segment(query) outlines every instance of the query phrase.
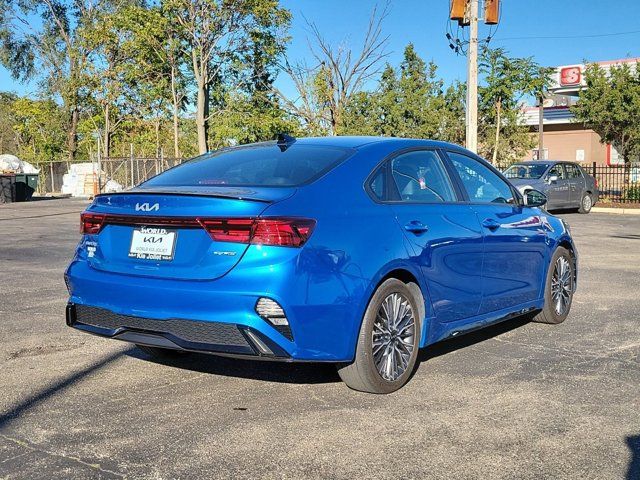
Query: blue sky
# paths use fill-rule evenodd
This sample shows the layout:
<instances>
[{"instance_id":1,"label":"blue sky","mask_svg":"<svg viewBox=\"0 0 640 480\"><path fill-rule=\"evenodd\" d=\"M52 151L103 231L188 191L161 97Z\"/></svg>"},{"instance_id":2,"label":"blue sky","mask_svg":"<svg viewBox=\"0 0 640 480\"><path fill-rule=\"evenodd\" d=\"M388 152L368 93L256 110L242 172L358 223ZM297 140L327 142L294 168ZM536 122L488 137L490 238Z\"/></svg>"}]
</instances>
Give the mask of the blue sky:
<instances>
[{"instance_id":1,"label":"blue sky","mask_svg":"<svg viewBox=\"0 0 640 480\"><path fill-rule=\"evenodd\" d=\"M640 0L603 1L597 0L502 0L502 19L491 45L505 47L513 56L532 56L543 65L550 66L578 63L584 60L597 61L640 56ZM403 49L409 42L413 42L419 54L426 60L433 60L439 67L439 74L447 81L465 78L466 62L464 57L455 55L449 48L446 37L449 0L390 0L390 13L384 24L384 32L389 35L390 64L396 65L400 62ZM293 13L289 56L294 60L309 57L307 41L309 33L303 17L317 24L326 38L337 44L343 42L357 47L364 33L370 13L376 2L372 0L282 0L282 4ZM6 70L0 67L0 90L9 90L24 94L34 94L35 85L21 85L13 81ZM287 82L283 79L278 81L284 90L290 90ZM637 33L622 35L594 36L632 31ZM490 31L483 25L480 36L486 36ZM534 38L530 37L583 37L579 38Z\"/></svg>"}]
</instances>

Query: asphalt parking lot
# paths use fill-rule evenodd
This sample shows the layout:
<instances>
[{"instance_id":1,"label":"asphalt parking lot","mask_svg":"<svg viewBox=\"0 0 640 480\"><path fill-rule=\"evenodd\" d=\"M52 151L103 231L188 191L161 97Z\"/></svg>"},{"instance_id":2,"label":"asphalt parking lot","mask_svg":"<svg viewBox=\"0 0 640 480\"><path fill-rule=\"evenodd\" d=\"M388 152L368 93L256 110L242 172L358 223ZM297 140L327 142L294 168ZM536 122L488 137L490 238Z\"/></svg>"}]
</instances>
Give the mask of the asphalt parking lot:
<instances>
[{"instance_id":1,"label":"asphalt parking lot","mask_svg":"<svg viewBox=\"0 0 640 480\"><path fill-rule=\"evenodd\" d=\"M196 355L173 363L155 363L128 345L83 334L64 326L65 289L62 274L78 239L78 215L87 202L66 199L0 206L0 478L387 478L640 479L640 216L597 214L563 214L572 227L580 254L579 287L569 319L558 327L516 321L431 347L422 353L420 366L408 386L389 396L374 396L347 390L331 366L289 365L243 361Z\"/></svg>"}]
</instances>

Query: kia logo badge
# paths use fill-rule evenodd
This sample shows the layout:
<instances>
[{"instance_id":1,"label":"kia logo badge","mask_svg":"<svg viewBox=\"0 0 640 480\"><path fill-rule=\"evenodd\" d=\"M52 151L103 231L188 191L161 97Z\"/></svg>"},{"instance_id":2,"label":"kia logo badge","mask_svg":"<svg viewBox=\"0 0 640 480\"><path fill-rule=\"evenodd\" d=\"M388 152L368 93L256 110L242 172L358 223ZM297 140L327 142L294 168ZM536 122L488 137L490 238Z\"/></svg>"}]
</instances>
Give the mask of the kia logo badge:
<instances>
[{"instance_id":1,"label":"kia logo badge","mask_svg":"<svg viewBox=\"0 0 640 480\"><path fill-rule=\"evenodd\" d=\"M144 212L158 211L160 207L159 208L159 203L154 203L156 204L151 205L147 202L141 204L140 203L136 203L135 208L136 211L146 211Z\"/></svg>"}]
</instances>

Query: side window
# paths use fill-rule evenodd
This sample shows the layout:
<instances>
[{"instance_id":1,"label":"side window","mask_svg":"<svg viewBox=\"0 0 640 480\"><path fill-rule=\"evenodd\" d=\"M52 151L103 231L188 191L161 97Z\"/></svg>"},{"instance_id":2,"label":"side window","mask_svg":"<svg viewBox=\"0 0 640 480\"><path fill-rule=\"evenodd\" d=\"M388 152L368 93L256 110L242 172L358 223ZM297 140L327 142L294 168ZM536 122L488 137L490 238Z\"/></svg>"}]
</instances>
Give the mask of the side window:
<instances>
[{"instance_id":1,"label":"side window","mask_svg":"<svg viewBox=\"0 0 640 480\"><path fill-rule=\"evenodd\" d=\"M548 177L556 175L559 179L564 179L566 178L564 169L561 164L556 164L549 170Z\"/></svg>"},{"instance_id":2,"label":"side window","mask_svg":"<svg viewBox=\"0 0 640 480\"><path fill-rule=\"evenodd\" d=\"M374 196L379 200L383 200L385 196L385 168L381 166L370 181L369 183L369 187Z\"/></svg>"},{"instance_id":3,"label":"side window","mask_svg":"<svg viewBox=\"0 0 640 480\"><path fill-rule=\"evenodd\" d=\"M476 160L465 155L452 152L447 152L454 166L460 177L471 202L488 203L514 203L513 193L510 187L505 181L484 165Z\"/></svg>"},{"instance_id":4,"label":"side window","mask_svg":"<svg viewBox=\"0 0 640 480\"><path fill-rule=\"evenodd\" d=\"M579 169L576 165L570 164L565 164L565 168L567 173L567 177L571 179L572 178L580 178L582 177L581 173Z\"/></svg>"},{"instance_id":5,"label":"side window","mask_svg":"<svg viewBox=\"0 0 640 480\"><path fill-rule=\"evenodd\" d=\"M401 200L407 202L431 203L438 202L451 202L456 200L451 182L440 158L435 151L427 150L422 150L406 153L392 159L391 164L392 176Z\"/></svg>"}]
</instances>

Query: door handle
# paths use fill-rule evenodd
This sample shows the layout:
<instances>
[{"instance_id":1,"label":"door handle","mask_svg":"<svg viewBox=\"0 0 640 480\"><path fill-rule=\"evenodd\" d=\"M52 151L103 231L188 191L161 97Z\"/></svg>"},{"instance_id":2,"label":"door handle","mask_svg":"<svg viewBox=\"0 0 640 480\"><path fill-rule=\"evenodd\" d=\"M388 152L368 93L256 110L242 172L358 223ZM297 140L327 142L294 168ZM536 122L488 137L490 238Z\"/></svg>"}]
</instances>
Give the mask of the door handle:
<instances>
[{"instance_id":1,"label":"door handle","mask_svg":"<svg viewBox=\"0 0 640 480\"><path fill-rule=\"evenodd\" d=\"M499 228L500 224L495 220L490 218L483 220L482 225L483 227L493 231Z\"/></svg>"},{"instance_id":2,"label":"door handle","mask_svg":"<svg viewBox=\"0 0 640 480\"><path fill-rule=\"evenodd\" d=\"M421 222L416 220L413 220L404 226L405 230L411 232L415 234L419 234L428 231L428 227Z\"/></svg>"}]
</instances>

